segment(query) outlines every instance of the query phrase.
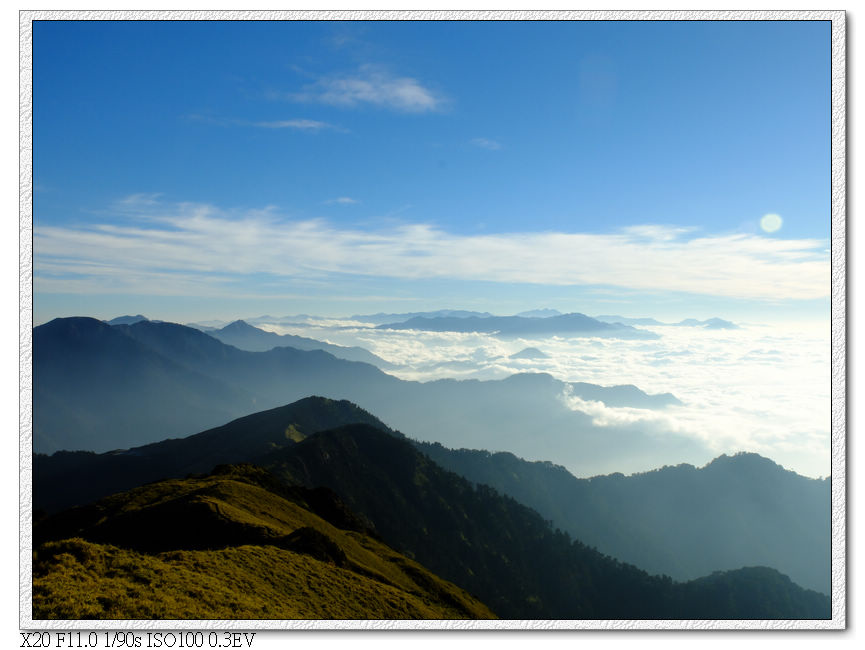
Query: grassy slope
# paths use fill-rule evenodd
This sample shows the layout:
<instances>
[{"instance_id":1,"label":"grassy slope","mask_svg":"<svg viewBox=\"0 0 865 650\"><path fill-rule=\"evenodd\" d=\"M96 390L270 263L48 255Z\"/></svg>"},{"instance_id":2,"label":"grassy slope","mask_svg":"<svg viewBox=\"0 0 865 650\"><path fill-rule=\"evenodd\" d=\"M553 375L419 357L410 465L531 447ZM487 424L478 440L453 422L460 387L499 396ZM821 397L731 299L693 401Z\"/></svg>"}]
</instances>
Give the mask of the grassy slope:
<instances>
[{"instance_id":1,"label":"grassy slope","mask_svg":"<svg viewBox=\"0 0 865 650\"><path fill-rule=\"evenodd\" d=\"M470 612L439 602L427 595L403 590L305 555L269 546L240 546L211 551L172 551L154 555L147 555L108 545L95 544L78 539L47 543L38 550L38 572L34 577L33 613L35 619L391 619L414 618L436 619L469 618ZM493 617L475 602L474 617Z\"/></svg>"},{"instance_id":2,"label":"grassy slope","mask_svg":"<svg viewBox=\"0 0 865 650\"><path fill-rule=\"evenodd\" d=\"M486 607L455 586L428 572L425 568L361 532L341 530L295 502L262 487L262 472L248 467L205 478L163 481L107 498L95 506L68 512L48 523L41 535L61 540L42 543L34 553L34 618L374 618L489 618L494 616Z\"/></svg>"}]
</instances>

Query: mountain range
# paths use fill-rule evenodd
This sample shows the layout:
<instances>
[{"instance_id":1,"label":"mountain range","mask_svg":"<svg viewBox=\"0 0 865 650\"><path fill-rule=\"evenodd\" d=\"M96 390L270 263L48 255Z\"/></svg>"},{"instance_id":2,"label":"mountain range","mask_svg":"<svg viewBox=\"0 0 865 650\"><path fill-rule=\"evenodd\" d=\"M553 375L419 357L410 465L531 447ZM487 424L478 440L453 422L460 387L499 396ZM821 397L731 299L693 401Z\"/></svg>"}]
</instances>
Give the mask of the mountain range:
<instances>
[{"instance_id":1,"label":"mountain range","mask_svg":"<svg viewBox=\"0 0 865 650\"><path fill-rule=\"evenodd\" d=\"M403 322L413 318L486 318L494 316L487 312L482 312L462 310L443 309L434 311L398 313L380 313L364 315L351 315L348 320L368 323L378 325L394 322Z\"/></svg>"},{"instance_id":2,"label":"mountain range","mask_svg":"<svg viewBox=\"0 0 865 650\"><path fill-rule=\"evenodd\" d=\"M68 492L86 484L105 494L144 485L96 503L37 518L34 602L52 617L64 603L78 602L100 566L118 595L99 602L103 616L123 609L116 602L136 579L145 599L153 584L166 584L165 573L179 566L188 594L198 593L230 564L229 578L244 579L238 572L283 572L304 554L339 569L311 567L325 577L310 606L346 597L346 581L359 581L345 572L378 579L389 562L389 582L423 598L424 589L438 595L435 605L451 604L450 616L489 615L476 600L444 584L452 583L474 595L499 617L536 619L823 618L829 616L829 598L800 587L772 568L741 568L682 583L648 573L607 556L553 527L534 511L484 484L475 484L443 468L404 437L349 403L311 397L291 405L258 413L191 437L112 454L58 454L34 459L34 507L69 499ZM266 468L270 476L253 469L219 469L207 476L187 473L229 457ZM295 593L296 582L268 586L266 594ZM372 592L371 610L382 601L366 583L353 588L352 604L365 588ZM263 602L239 602L238 611L259 611ZM224 597L224 583L202 606ZM359 556L351 540L378 557ZM189 598L179 597L177 608L191 607ZM294 603L290 598L278 601L288 612Z\"/></svg>"},{"instance_id":3,"label":"mountain range","mask_svg":"<svg viewBox=\"0 0 865 650\"><path fill-rule=\"evenodd\" d=\"M439 444L415 443L418 448L443 467L476 483L489 485L534 509L560 529L618 559L636 565L652 573L669 575L677 580L690 580L720 569L730 569L751 564L764 564L776 568L803 586L826 594L830 593L830 552L831 500L829 479L811 479L787 470L757 454L722 455L700 469L686 463L628 476L618 473L586 479L576 478L562 467L548 462L528 462L506 452L492 453L483 450L449 449Z\"/></svg>"},{"instance_id":4,"label":"mountain range","mask_svg":"<svg viewBox=\"0 0 865 650\"><path fill-rule=\"evenodd\" d=\"M507 453L447 449L440 445L411 441L416 447L439 465L477 484L488 485L538 511L547 521L606 554L654 572L688 580L717 570L764 563L794 577L799 584L827 594L829 577L829 482L803 478L753 454L719 458L700 470L684 465L628 477L618 474L579 480L561 467L548 463L530 463ZM308 398L290 405L254 414L196 435L108 453L58 452L51 456L37 455L34 460L33 507L48 513L78 505L149 482L204 472L222 463L262 462L262 457L300 442L316 432L358 424L376 428L394 437L404 437L369 413L345 401Z\"/></svg>"},{"instance_id":5,"label":"mountain range","mask_svg":"<svg viewBox=\"0 0 865 650\"><path fill-rule=\"evenodd\" d=\"M628 339L659 339L657 334L619 323L606 323L578 313L571 313L540 318L519 316L495 316L433 317L417 316L404 321L394 322L377 325L377 329L406 330L418 330L438 332L488 333L503 337L516 336L549 336L554 334L597 336Z\"/></svg>"},{"instance_id":6,"label":"mountain range","mask_svg":"<svg viewBox=\"0 0 865 650\"><path fill-rule=\"evenodd\" d=\"M109 325L122 325L120 324L128 325L135 324L133 323L149 320L144 316L139 314L134 316L126 315L114 318L110 320L106 321Z\"/></svg>"},{"instance_id":7,"label":"mountain range","mask_svg":"<svg viewBox=\"0 0 865 650\"><path fill-rule=\"evenodd\" d=\"M348 320L377 326L399 324L414 319L423 319L416 322L422 324L431 319L484 319L488 318L523 319L546 319L576 315L572 313L564 314L556 309L540 308L520 312L514 315L500 316L485 312L451 309L443 309L431 311L395 313L358 314L335 320ZM689 318L673 324L646 317L639 318L616 315L598 315L591 319L602 323L635 326L676 326L699 327L707 329L737 329L738 325L717 317L704 320ZM331 319L305 314L278 317L270 315L243 318L244 322L252 325L265 324L298 325L323 322ZM189 325L205 331L220 329L226 325L226 321L207 321ZM146 317L140 316L124 316L110 320L109 324L131 324ZM565 323L557 326L566 328L563 332L576 331L573 324L567 324L565 318ZM506 328L514 325L505 323ZM482 327L475 323L472 327Z\"/></svg>"},{"instance_id":8,"label":"mountain range","mask_svg":"<svg viewBox=\"0 0 865 650\"><path fill-rule=\"evenodd\" d=\"M382 369L390 369L396 366L363 348L355 346L350 347L337 345L291 334L281 335L260 329L248 324L242 320L237 320L219 329L205 330L207 334L227 344L243 350L259 352L271 350L276 347L290 347L301 350L323 350L340 359L368 363Z\"/></svg>"},{"instance_id":9,"label":"mountain range","mask_svg":"<svg viewBox=\"0 0 865 650\"><path fill-rule=\"evenodd\" d=\"M236 605L237 612L258 613L274 598L284 605L270 612L274 617L356 615L358 604L345 602L345 590L369 595L365 617L650 618L821 618L829 616L829 481L806 479L754 454L725 455L698 469L686 464L628 476L616 473L581 480L557 464L522 460L523 450L560 462L565 447L589 465L601 457L614 464L639 451L669 457L652 436L628 438L628 428L593 427L590 415L568 408L568 396L614 408L660 410L682 404L673 394L649 394L633 386L601 386L529 372L494 381L404 382L369 364L339 359L326 351L279 346L259 352L242 350L198 329L126 316L116 326L90 318L59 319L33 329L34 460L33 473L35 608L49 619L71 612L113 618L142 613L127 594L178 593L152 616L190 615L199 605L181 587L184 580L207 584L215 595L205 612L218 619L230 614L230 579L246 580L268 597ZM266 585L255 583L264 567L291 567L298 580ZM113 594L95 605L69 593L96 580ZM346 551L346 535L378 557L375 571ZM297 604L312 575L328 576L307 606ZM250 511L251 491L278 509ZM242 322L226 329L255 337L266 333ZM157 521L178 522L155 537L143 533ZM382 565L403 575L381 580ZM307 524L316 516L338 531Z\"/></svg>"},{"instance_id":10,"label":"mountain range","mask_svg":"<svg viewBox=\"0 0 865 650\"><path fill-rule=\"evenodd\" d=\"M679 401L671 393L648 394L633 386L600 387L585 383L567 383L541 373L518 374L501 380L488 381L447 379L423 383L400 380L368 364L339 359L321 350L304 351L281 346L261 353L241 350L193 328L165 322L142 321L129 325L110 326L92 318L57 319L33 329L34 451L48 453L62 449L101 451L135 446L212 427L245 414L291 402L311 394L349 400L378 415L390 425L418 439L440 442L446 446L506 450L531 459L554 458L574 471L596 475L628 465L658 466L672 454L687 453L692 442L680 437L660 441L636 427L594 426L591 415L569 408L566 395L599 401L609 406L654 409L674 407Z\"/></svg>"},{"instance_id":11,"label":"mountain range","mask_svg":"<svg viewBox=\"0 0 865 650\"><path fill-rule=\"evenodd\" d=\"M692 327L696 327L713 330L726 329L739 329L739 326L729 321L716 317L700 321L700 320L692 318L685 319L676 323L670 323L662 322L652 318L631 318L615 315L600 315L595 317L597 320L608 323L616 323L628 325L673 326Z\"/></svg>"}]
</instances>

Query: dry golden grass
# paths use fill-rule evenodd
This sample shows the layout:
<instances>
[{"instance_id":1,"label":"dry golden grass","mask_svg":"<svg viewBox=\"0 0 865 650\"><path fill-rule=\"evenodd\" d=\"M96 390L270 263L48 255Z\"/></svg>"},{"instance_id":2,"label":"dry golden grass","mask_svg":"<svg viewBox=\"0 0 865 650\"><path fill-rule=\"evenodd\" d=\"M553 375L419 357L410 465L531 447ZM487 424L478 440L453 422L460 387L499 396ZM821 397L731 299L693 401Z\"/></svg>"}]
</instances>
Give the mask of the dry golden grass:
<instances>
[{"instance_id":1,"label":"dry golden grass","mask_svg":"<svg viewBox=\"0 0 865 650\"><path fill-rule=\"evenodd\" d=\"M34 551L33 615L35 619L316 619L493 618L491 610L454 585L435 576L420 565L364 534L339 529L302 507L240 477L212 476L206 478L163 481L110 497L100 504L102 516L93 531L122 515L126 534L140 521L150 527L163 506L195 504L198 518L206 505L206 516L253 530L262 540L261 544L221 547L217 539L212 549L201 550L178 549L159 553L144 553L79 538L47 542ZM314 529L314 539L344 554L344 560L330 561L285 548L285 537L300 529Z\"/></svg>"}]
</instances>

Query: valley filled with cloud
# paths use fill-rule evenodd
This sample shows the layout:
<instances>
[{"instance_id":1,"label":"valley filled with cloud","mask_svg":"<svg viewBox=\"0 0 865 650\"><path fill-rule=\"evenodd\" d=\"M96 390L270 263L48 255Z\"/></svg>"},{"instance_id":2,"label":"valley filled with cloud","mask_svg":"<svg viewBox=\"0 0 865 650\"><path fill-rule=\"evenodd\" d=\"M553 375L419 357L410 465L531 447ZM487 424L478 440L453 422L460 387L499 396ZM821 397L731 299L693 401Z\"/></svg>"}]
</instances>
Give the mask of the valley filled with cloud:
<instances>
[{"instance_id":1,"label":"valley filled with cloud","mask_svg":"<svg viewBox=\"0 0 865 650\"><path fill-rule=\"evenodd\" d=\"M297 334L338 344L362 346L397 366L387 372L403 379L425 382L450 378L461 380L500 380L517 373L546 373L564 382L583 382L605 386L632 385L649 394L672 393L681 403L658 408L616 407L563 392L559 399L572 410L587 415L585 428L610 443L618 436L619 452L610 444L610 457L587 462L578 456L584 445L577 430L572 441L561 440L562 448L545 457L528 437L518 449L497 445L491 440L477 446L512 451L533 460L550 460L564 465L579 476L616 471L628 473L680 462L702 465L720 454L752 451L771 457L788 468L813 478L830 474L829 328L801 322L781 325L741 324L738 329L712 330L699 327L659 326L646 328L660 335L655 341L588 337L504 338L478 333L404 331L371 328L365 323L335 320L316 324L260 323L256 326L282 334ZM621 436L640 440L644 451L629 460L630 450ZM510 358L526 348L537 348L545 358ZM466 447L463 438L455 436L451 443Z\"/></svg>"}]
</instances>

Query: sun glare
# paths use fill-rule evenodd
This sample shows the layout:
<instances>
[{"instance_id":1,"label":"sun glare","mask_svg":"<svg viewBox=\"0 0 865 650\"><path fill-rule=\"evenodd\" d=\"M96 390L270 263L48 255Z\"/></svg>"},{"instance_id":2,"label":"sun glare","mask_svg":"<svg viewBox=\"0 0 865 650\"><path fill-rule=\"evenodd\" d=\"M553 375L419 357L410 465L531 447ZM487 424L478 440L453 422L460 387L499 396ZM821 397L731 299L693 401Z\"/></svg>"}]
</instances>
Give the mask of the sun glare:
<instances>
[{"instance_id":1,"label":"sun glare","mask_svg":"<svg viewBox=\"0 0 865 650\"><path fill-rule=\"evenodd\" d=\"M760 225L763 231L769 233L773 233L777 231L781 228L783 221L780 215L772 213L770 213L763 216L760 221Z\"/></svg>"}]
</instances>

